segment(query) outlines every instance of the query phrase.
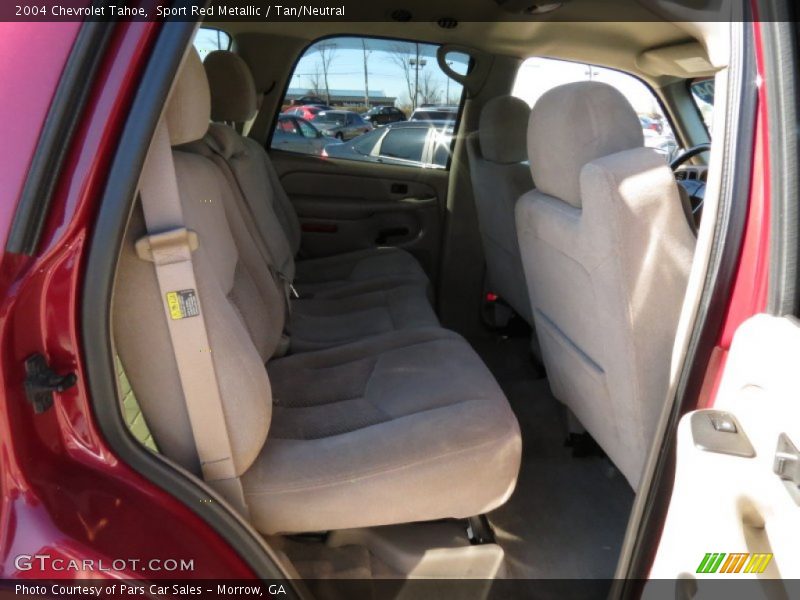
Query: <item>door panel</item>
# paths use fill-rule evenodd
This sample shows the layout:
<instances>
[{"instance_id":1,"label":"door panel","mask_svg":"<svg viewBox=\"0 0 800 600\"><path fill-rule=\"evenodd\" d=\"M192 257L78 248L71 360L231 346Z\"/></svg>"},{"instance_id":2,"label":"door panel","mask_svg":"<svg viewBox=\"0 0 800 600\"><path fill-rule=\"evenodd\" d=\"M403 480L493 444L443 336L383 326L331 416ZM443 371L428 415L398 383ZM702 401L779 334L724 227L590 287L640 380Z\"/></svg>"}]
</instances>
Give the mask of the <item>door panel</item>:
<instances>
[{"instance_id":1,"label":"door panel","mask_svg":"<svg viewBox=\"0 0 800 600\"><path fill-rule=\"evenodd\" d=\"M731 429L730 424L711 411L697 411L684 417L679 426L675 485L662 538L651 573L652 578L681 579L685 598L703 590L703 580L725 578L749 579L800 578L800 507L797 500L797 485L784 479L800 472L789 448L784 445L776 462L779 439L787 439L800 444L800 327L795 319L758 315L743 323L735 334L713 410L728 413L739 434L715 429L711 417L717 421L717 428ZM774 582L771 586L754 588L765 598L789 597L781 582ZM748 452L735 452L730 443L742 432L752 446L754 457L740 456ZM776 464L784 478L775 473Z\"/></svg>"},{"instance_id":2,"label":"door panel","mask_svg":"<svg viewBox=\"0 0 800 600\"><path fill-rule=\"evenodd\" d=\"M307 156L272 150L271 156L282 183L297 211L302 227L301 255L308 257L318 257L378 246L396 246L406 249L416 257L431 278L435 279L439 256L443 210L447 195L448 172L444 170L381 164Z\"/></svg>"}]
</instances>

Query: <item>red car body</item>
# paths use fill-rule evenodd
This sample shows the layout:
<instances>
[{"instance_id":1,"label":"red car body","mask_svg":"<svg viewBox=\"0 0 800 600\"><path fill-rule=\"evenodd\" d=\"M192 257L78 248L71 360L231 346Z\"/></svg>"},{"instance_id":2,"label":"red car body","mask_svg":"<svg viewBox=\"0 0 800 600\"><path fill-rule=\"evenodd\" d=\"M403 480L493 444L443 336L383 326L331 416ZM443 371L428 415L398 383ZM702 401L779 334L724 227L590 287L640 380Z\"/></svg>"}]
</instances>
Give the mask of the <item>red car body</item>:
<instances>
[{"instance_id":1,"label":"red car body","mask_svg":"<svg viewBox=\"0 0 800 600\"><path fill-rule=\"evenodd\" d=\"M308 121L310 121L319 113L325 110L330 110L330 109L315 105L305 105L301 106L293 106L288 108L283 111L283 114L291 114L302 118Z\"/></svg>"},{"instance_id":2,"label":"red car body","mask_svg":"<svg viewBox=\"0 0 800 600\"><path fill-rule=\"evenodd\" d=\"M81 283L100 197L128 110L159 31L159 23L117 23L71 142L48 210L46 225L34 257L4 251L16 209L59 79L81 25L77 23L1 24L0 33L0 81L15 94L5 94L0 105L0 119L7 131L0 149L0 241L0 440L0 573L3 578L78 577L77 573L38 569L20 570L16 556L46 554L56 557L112 562L116 558L161 559L178 558L194 560L194 571L177 573L149 569L116 573L124 577L247 578L255 576L247 562L197 513L123 463L109 447L96 423L90 403L80 332ZM770 202L765 83L760 84L756 138L747 222L738 269L723 326L719 332L716 356L707 367L705 404L713 405L713 394L734 329L749 316L764 310L769 258ZM76 372L78 384L56 395L53 408L35 415L24 393L25 359L40 352L56 372ZM759 23L754 23L759 71L764 72ZM26 60L7 60L23 46Z\"/></svg>"}]
</instances>

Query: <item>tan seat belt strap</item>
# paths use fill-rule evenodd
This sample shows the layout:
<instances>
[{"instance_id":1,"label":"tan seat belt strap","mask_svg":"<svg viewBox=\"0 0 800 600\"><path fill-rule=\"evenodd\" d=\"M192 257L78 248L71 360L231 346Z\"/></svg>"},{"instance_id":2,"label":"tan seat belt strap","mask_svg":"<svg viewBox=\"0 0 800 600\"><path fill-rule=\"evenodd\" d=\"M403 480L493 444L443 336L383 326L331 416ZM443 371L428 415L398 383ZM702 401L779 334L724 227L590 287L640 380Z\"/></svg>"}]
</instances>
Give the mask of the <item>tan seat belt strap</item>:
<instances>
[{"instance_id":1,"label":"tan seat belt strap","mask_svg":"<svg viewBox=\"0 0 800 600\"><path fill-rule=\"evenodd\" d=\"M230 438L196 282L191 253L198 245L197 235L185 227L173 157L166 124L162 117L157 129L140 179L140 194L148 235L136 242L136 250L140 257L154 263L168 328L190 422L204 480L237 508L247 518L248 513L241 482L236 472Z\"/></svg>"}]
</instances>

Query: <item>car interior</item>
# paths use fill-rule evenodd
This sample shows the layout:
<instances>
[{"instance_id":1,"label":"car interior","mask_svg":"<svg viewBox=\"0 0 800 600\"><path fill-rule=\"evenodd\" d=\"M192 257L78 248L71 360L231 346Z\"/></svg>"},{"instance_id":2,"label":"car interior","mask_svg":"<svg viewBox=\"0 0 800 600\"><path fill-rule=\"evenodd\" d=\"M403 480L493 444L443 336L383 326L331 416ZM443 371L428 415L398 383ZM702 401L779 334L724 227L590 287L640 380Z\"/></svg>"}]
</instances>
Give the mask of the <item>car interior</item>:
<instances>
[{"instance_id":1,"label":"car interior","mask_svg":"<svg viewBox=\"0 0 800 600\"><path fill-rule=\"evenodd\" d=\"M222 32L226 40L202 55L194 45L187 47L139 180L117 265L112 305L113 347L119 373L120 411L143 450L203 481L262 536L289 575L304 578L613 578L633 504L680 361L710 246L719 189L717 156L710 131L725 131L724 99L730 48L730 23L684 23L644 1L625 22L594 21L593 2L574 0L547 14L528 14L519 2L487 2L456 8L437 0L403 9L377 1L390 17L370 22L203 22L199 30ZM312 45L340 36L431 45L427 70L438 64L459 96L448 162L434 167L361 161L275 149L269 144L299 61ZM666 156L647 143L649 124L622 87L609 84L619 73L645 90L678 148ZM530 102L519 79L539 68L533 59L564 61L581 67L581 81L555 82ZM713 113L697 104L692 85L717 88ZM461 72L447 62L452 53L468 57ZM196 404L192 397L205 393L217 403Z\"/></svg>"}]
</instances>

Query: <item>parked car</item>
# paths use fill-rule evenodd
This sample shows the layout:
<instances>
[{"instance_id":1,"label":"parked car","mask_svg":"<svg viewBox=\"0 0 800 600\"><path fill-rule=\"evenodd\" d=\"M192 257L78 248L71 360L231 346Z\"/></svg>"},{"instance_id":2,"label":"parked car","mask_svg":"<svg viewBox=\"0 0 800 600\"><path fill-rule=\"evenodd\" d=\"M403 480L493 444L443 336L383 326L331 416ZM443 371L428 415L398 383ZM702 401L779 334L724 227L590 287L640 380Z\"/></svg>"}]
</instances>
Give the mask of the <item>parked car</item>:
<instances>
[{"instance_id":1,"label":"parked car","mask_svg":"<svg viewBox=\"0 0 800 600\"><path fill-rule=\"evenodd\" d=\"M332 107L324 104L308 104L310 105L293 106L283 111L283 114L294 115L310 121L320 112L328 110L332 110Z\"/></svg>"},{"instance_id":2,"label":"parked car","mask_svg":"<svg viewBox=\"0 0 800 600\"><path fill-rule=\"evenodd\" d=\"M451 121L432 121L420 122L409 121L390 124L346 143L327 146L323 155L353 160L421 167L446 167L450 157L453 135L453 127Z\"/></svg>"},{"instance_id":3,"label":"parked car","mask_svg":"<svg viewBox=\"0 0 800 600\"><path fill-rule=\"evenodd\" d=\"M413 111L409 119L411 121L447 121L454 122L457 118L459 110L457 106L429 106L418 108Z\"/></svg>"},{"instance_id":4,"label":"parked car","mask_svg":"<svg viewBox=\"0 0 800 600\"><path fill-rule=\"evenodd\" d=\"M376 126L384 125L395 122L406 121L407 119L406 115L399 109L393 106L376 106L367 111L363 116L364 120L368 121Z\"/></svg>"},{"instance_id":5,"label":"parked car","mask_svg":"<svg viewBox=\"0 0 800 600\"><path fill-rule=\"evenodd\" d=\"M356 113L340 110L319 111L312 121L315 126L324 134L342 140L348 140L356 137L373 129L372 124L364 120L361 116Z\"/></svg>"},{"instance_id":6,"label":"parked car","mask_svg":"<svg viewBox=\"0 0 800 600\"><path fill-rule=\"evenodd\" d=\"M663 124L659 121L650 117L640 115L639 119L642 126L643 130L650 130L660 134L663 132Z\"/></svg>"},{"instance_id":7,"label":"parked car","mask_svg":"<svg viewBox=\"0 0 800 600\"><path fill-rule=\"evenodd\" d=\"M665 157L669 163L677 154L678 146L673 136L660 134L652 129L643 129L645 146L652 148Z\"/></svg>"},{"instance_id":8,"label":"parked car","mask_svg":"<svg viewBox=\"0 0 800 600\"><path fill-rule=\"evenodd\" d=\"M272 148L277 149L308 154L320 155L327 144L337 141L333 138L325 135L305 119L292 115L281 114L278 119L271 143Z\"/></svg>"},{"instance_id":9,"label":"parked car","mask_svg":"<svg viewBox=\"0 0 800 600\"><path fill-rule=\"evenodd\" d=\"M317 96L309 95L300 98L293 101L293 105L324 105L324 100Z\"/></svg>"}]
</instances>

